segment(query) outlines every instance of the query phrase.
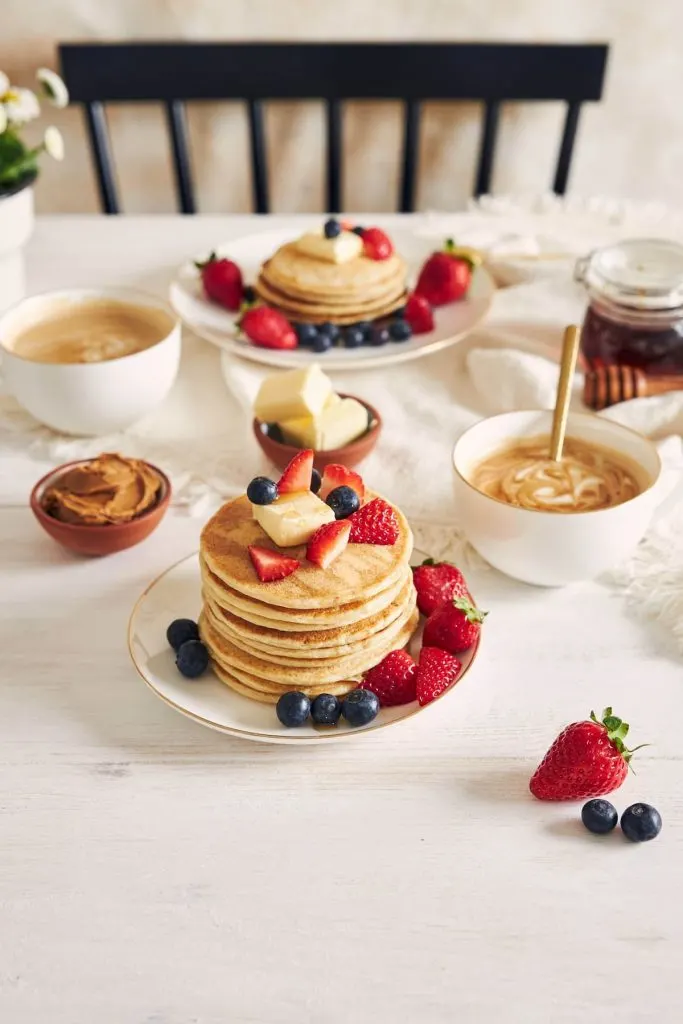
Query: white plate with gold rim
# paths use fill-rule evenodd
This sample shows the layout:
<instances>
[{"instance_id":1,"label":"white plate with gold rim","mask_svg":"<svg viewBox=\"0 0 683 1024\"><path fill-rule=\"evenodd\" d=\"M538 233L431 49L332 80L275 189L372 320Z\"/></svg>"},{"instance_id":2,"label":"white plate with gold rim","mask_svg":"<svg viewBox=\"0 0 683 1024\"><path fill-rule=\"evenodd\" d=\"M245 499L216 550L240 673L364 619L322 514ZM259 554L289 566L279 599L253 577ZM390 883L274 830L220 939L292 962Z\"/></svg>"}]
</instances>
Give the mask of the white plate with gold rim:
<instances>
[{"instance_id":1,"label":"white plate with gold rim","mask_svg":"<svg viewBox=\"0 0 683 1024\"><path fill-rule=\"evenodd\" d=\"M193 332L229 353L266 365L293 368L315 361L328 371L370 368L407 361L438 351L463 339L482 322L487 313L496 289L489 272L481 267L475 270L467 299L434 310L435 328L432 332L414 337L403 343L390 342L380 348L366 346L356 349L333 348L322 354L306 349L283 351L256 347L239 334L236 325L237 316L205 298L195 262L208 257L205 251L181 266L170 288L169 297L174 310ZM262 263L281 245L295 237L300 228L293 226L251 234L214 248L217 254L234 260L240 267L248 284L255 279ZM407 261L413 278L435 245L435 241L404 230L389 232L395 247Z\"/></svg>"},{"instance_id":2,"label":"white plate with gold rim","mask_svg":"<svg viewBox=\"0 0 683 1024\"><path fill-rule=\"evenodd\" d=\"M176 669L174 655L166 640L166 630L172 620L183 617L198 618L201 602L201 584L198 557L194 554L173 565L150 584L138 600L131 615L128 631L128 646L135 668L148 686L166 704L199 724L230 735L267 743L322 743L367 734L427 711L458 690L477 653L479 644L461 657L463 668L457 683L424 709L415 702L398 707L382 709L376 719L367 726L353 729L342 721L335 727L317 727L310 721L303 727L287 730L277 719L274 705L260 703L241 696L222 683L211 670L197 680L185 679ZM411 652L416 655L421 642L421 628L411 641ZM414 552L412 562L417 565L427 556L421 552Z\"/></svg>"}]
</instances>

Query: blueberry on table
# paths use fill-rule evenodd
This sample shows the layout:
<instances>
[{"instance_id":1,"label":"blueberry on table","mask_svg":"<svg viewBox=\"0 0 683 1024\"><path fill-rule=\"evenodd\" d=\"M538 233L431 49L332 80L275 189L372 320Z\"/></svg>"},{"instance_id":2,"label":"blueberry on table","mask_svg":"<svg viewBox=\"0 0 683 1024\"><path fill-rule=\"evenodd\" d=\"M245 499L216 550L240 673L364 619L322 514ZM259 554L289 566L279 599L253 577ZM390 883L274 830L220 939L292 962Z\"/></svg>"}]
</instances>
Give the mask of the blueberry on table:
<instances>
[{"instance_id":1,"label":"blueberry on table","mask_svg":"<svg viewBox=\"0 0 683 1024\"><path fill-rule=\"evenodd\" d=\"M329 694L321 694L313 700L311 707L311 715L313 722L319 725L336 725L341 714L341 704L337 697Z\"/></svg>"},{"instance_id":2,"label":"blueberry on table","mask_svg":"<svg viewBox=\"0 0 683 1024\"><path fill-rule=\"evenodd\" d=\"M358 510L360 506L360 500L356 491L352 488L346 485L342 485L330 491L325 500L334 513L337 520L344 519Z\"/></svg>"},{"instance_id":3,"label":"blueberry on table","mask_svg":"<svg viewBox=\"0 0 683 1024\"><path fill-rule=\"evenodd\" d=\"M589 831L596 834L605 834L611 831L616 827L618 820L618 814L615 808L609 801L599 798L588 801L583 807L581 813L582 822Z\"/></svg>"},{"instance_id":4,"label":"blueberry on table","mask_svg":"<svg viewBox=\"0 0 683 1024\"><path fill-rule=\"evenodd\" d=\"M390 341L390 336L389 329L384 326L374 326L369 340L369 344L374 347L382 346Z\"/></svg>"},{"instance_id":5,"label":"blueberry on table","mask_svg":"<svg viewBox=\"0 0 683 1024\"><path fill-rule=\"evenodd\" d=\"M400 319L396 319L389 325L389 333L392 341L397 342L408 341L412 335L412 329L410 325L406 320Z\"/></svg>"},{"instance_id":6,"label":"blueberry on table","mask_svg":"<svg viewBox=\"0 0 683 1024\"><path fill-rule=\"evenodd\" d=\"M340 338L340 328L334 323L327 321L319 324L318 327L318 334L329 337L334 343Z\"/></svg>"},{"instance_id":7,"label":"blueberry on table","mask_svg":"<svg viewBox=\"0 0 683 1024\"><path fill-rule=\"evenodd\" d=\"M380 706L378 697L372 691L360 688L352 691L343 699L341 707L341 714L351 726L355 727L365 725L372 721L377 716Z\"/></svg>"},{"instance_id":8,"label":"blueberry on table","mask_svg":"<svg viewBox=\"0 0 683 1024\"><path fill-rule=\"evenodd\" d=\"M252 479L247 488L247 497L252 504L259 505L268 505L274 502L278 496L278 492L276 483L270 479L262 476L259 476Z\"/></svg>"},{"instance_id":9,"label":"blueberry on table","mask_svg":"<svg viewBox=\"0 0 683 1024\"><path fill-rule=\"evenodd\" d=\"M364 331L360 325L353 325L345 329L343 340L344 347L349 348L356 348L360 347L364 344L366 336Z\"/></svg>"},{"instance_id":10,"label":"blueberry on table","mask_svg":"<svg viewBox=\"0 0 683 1024\"><path fill-rule=\"evenodd\" d=\"M316 495L319 491L321 486L322 480L321 475L317 469L313 468L312 470L310 490Z\"/></svg>"},{"instance_id":11,"label":"blueberry on table","mask_svg":"<svg viewBox=\"0 0 683 1024\"><path fill-rule=\"evenodd\" d=\"M324 229L325 238L332 239L338 237L341 233L342 229L338 220L334 218L330 218L325 222Z\"/></svg>"},{"instance_id":12,"label":"blueberry on table","mask_svg":"<svg viewBox=\"0 0 683 1024\"><path fill-rule=\"evenodd\" d=\"M335 341L329 335L325 334L319 333L313 342L311 347L314 352L319 353L324 353L333 347Z\"/></svg>"},{"instance_id":13,"label":"blueberry on table","mask_svg":"<svg viewBox=\"0 0 683 1024\"><path fill-rule=\"evenodd\" d=\"M177 652L176 659L176 664L178 669L182 675L188 678L195 678L201 675L205 671L208 666L209 660L209 655L206 646L199 640L188 640L180 646Z\"/></svg>"},{"instance_id":14,"label":"blueberry on table","mask_svg":"<svg viewBox=\"0 0 683 1024\"><path fill-rule=\"evenodd\" d=\"M318 335L318 330L315 324L307 323L295 323L294 327L300 346L305 347L311 347Z\"/></svg>"},{"instance_id":15,"label":"blueberry on table","mask_svg":"<svg viewBox=\"0 0 683 1024\"><path fill-rule=\"evenodd\" d=\"M191 619L185 618L181 618L173 621L167 629L166 636L169 644L176 652L182 644L190 640L199 640L199 633L197 623Z\"/></svg>"},{"instance_id":16,"label":"blueberry on table","mask_svg":"<svg viewBox=\"0 0 683 1024\"><path fill-rule=\"evenodd\" d=\"M279 720L285 727L298 727L304 724L309 716L311 709L311 703L308 697L301 691L288 691L279 698L276 707L276 713Z\"/></svg>"},{"instance_id":17,"label":"blueberry on table","mask_svg":"<svg viewBox=\"0 0 683 1024\"><path fill-rule=\"evenodd\" d=\"M624 811L620 822L622 831L627 838L634 842L642 842L654 839L662 829L662 820L658 811L650 805L643 803L635 803Z\"/></svg>"}]
</instances>

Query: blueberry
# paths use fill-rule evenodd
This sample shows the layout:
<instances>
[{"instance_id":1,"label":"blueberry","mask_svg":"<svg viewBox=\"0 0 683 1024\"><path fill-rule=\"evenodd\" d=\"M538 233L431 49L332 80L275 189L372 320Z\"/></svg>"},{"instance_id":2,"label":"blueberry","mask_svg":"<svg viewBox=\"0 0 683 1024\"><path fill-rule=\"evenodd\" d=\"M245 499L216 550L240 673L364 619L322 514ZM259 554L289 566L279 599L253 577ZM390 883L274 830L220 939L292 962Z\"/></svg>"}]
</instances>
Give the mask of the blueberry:
<instances>
[{"instance_id":1,"label":"blueberry","mask_svg":"<svg viewBox=\"0 0 683 1024\"><path fill-rule=\"evenodd\" d=\"M276 707L276 713L279 720L286 727L297 727L303 725L309 716L311 709L311 703L308 697L301 691L288 691L279 698Z\"/></svg>"},{"instance_id":2,"label":"blueberry","mask_svg":"<svg viewBox=\"0 0 683 1024\"><path fill-rule=\"evenodd\" d=\"M633 842L642 842L654 839L662 829L662 820L658 811L650 805L643 803L635 803L627 808L622 815L620 824L624 835Z\"/></svg>"},{"instance_id":3,"label":"blueberry","mask_svg":"<svg viewBox=\"0 0 683 1024\"><path fill-rule=\"evenodd\" d=\"M324 229L325 238L332 239L338 237L341 233L342 229L338 220L334 218L331 218L325 222Z\"/></svg>"},{"instance_id":4,"label":"blueberry","mask_svg":"<svg viewBox=\"0 0 683 1024\"><path fill-rule=\"evenodd\" d=\"M396 319L389 325L389 332L391 339L395 342L400 342L407 341L412 335L412 329L410 325L406 320L400 319Z\"/></svg>"},{"instance_id":5,"label":"blueberry","mask_svg":"<svg viewBox=\"0 0 683 1024\"><path fill-rule=\"evenodd\" d=\"M251 286L245 286L243 290L243 301L246 303L251 304L256 301L256 294L255 289Z\"/></svg>"},{"instance_id":6,"label":"blueberry","mask_svg":"<svg viewBox=\"0 0 683 1024\"><path fill-rule=\"evenodd\" d=\"M365 331L358 325L353 325L345 329L343 341L344 347L349 348L354 348L361 347L365 341Z\"/></svg>"},{"instance_id":7,"label":"blueberry","mask_svg":"<svg viewBox=\"0 0 683 1024\"><path fill-rule=\"evenodd\" d=\"M390 335L388 327L378 326L374 326L369 340L369 344L374 347L378 347L383 345L390 341Z\"/></svg>"},{"instance_id":8,"label":"blueberry","mask_svg":"<svg viewBox=\"0 0 683 1024\"><path fill-rule=\"evenodd\" d=\"M277 486L275 482L268 478L259 476L252 479L247 488L247 497L252 504L259 505L268 505L275 501L278 495Z\"/></svg>"},{"instance_id":9,"label":"blueberry","mask_svg":"<svg viewBox=\"0 0 683 1024\"><path fill-rule=\"evenodd\" d=\"M267 424L267 433L270 438L274 441L280 443L284 443L284 437L281 429L278 423Z\"/></svg>"},{"instance_id":10,"label":"blueberry","mask_svg":"<svg viewBox=\"0 0 683 1024\"><path fill-rule=\"evenodd\" d=\"M589 801L583 806L581 813L582 822L589 831L596 834L604 834L610 832L616 827L618 820L618 815L614 806L608 800L596 798Z\"/></svg>"},{"instance_id":11,"label":"blueberry","mask_svg":"<svg viewBox=\"0 0 683 1024\"><path fill-rule=\"evenodd\" d=\"M311 477L311 481L310 490L316 495L319 491L321 486L322 480L321 475L317 469L313 468Z\"/></svg>"},{"instance_id":12,"label":"blueberry","mask_svg":"<svg viewBox=\"0 0 683 1024\"><path fill-rule=\"evenodd\" d=\"M321 694L313 700L311 707L311 716L314 722L319 725L336 725L339 719L341 712L341 704L337 697L329 694Z\"/></svg>"},{"instance_id":13,"label":"blueberry","mask_svg":"<svg viewBox=\"0 0 683 1024\"><path fill-rule=\"evenodd\" d=\"M369 321L361 321L353 326L363 331L364 339L367 343L372 333L373 329L373 324Z\"/></svg>"},{"instance_id":14,"label":"blueberry","mask_svg":"<svg viewBox=\"0 0 683 1024\"><path fill-rule=\"evenodd\" d=\"M354 489L345 485L333 489L327 496L326 503L334 511L336 520L345 519L360 508L360 500L358 495Z\"/></svg>"},{"instance_id":15,"label":"blueberry","mask_svg":"<svg viewBox=\"0 0 683 1024\"><path fill-rule=\"evenodd\" d=\"M365 230L363 226L358 225L352 228L352 232L362 237L363 234Z\"/></svg>"},{"instance_id":16,"label":"blueberry","mask_svg":"<svg viewBox=\"0 0 683 1024\"><path fill-rule=\"evenodd\" d=\"M334 340L326 334L319 333L312 345L313 352L322 353L327 351L334 346Z\"/></svg>"},{"instance_id":17,"label":"blueberry","mask_svg":"<svg viewBox=\"0 0 683 1024\"><path fill-rule=\"evenodd\" d=\"M340 329L337 325L327 321L318 325L318 334L329 337L334 342L336 342L340 336Z\"/></svg>"},{"instance_id":18,"label":"blueberry","mask_svg":"<svg viewBox=\"0 0 683 1024\"><path fill-rule=\"evenodd\" d=\"M206 646L199 640L194 639L187 641L180 646L177 652L176 663L178 669L182 675L188 678L195 678L201 675L207 668L209 661L209 655Z\"/></svg>"},{"instance_id":19,"label":"blueberry","mask_svg":"<svg viewBox=\"0 0 683 1024\"><path fill-rule=\"evenodd\" d=\"M406 307L404 306L398 309L394 310L393 314L392 314L395 318L400 319L405 319Z\"/></svg>"},{"instance_id":20,"label":"blueberry","mask_svg":"<svg viewBox=\"0 0 683 1024\"><path fill-rule=\"evenodd\" d=\"M368 724L377 716L380 707L379 700L373 692L362 688L354 690L343 699L341 707L341 714L351 726L360 726Z\"/></svg>"},{"instance_id":21,"label":"blueberry","mask_svg":"<svg viewBox=\"0 0 683 1024\"><path fill-rule=\"evenodd\" d=\"M300 347L311 347L318 335L318 329L314 324L308 323L298 323L294 325Z\"/></svg>"},{"instance_id":22,"label":"blueberry","mask_svg":"<svg viewBox=\"0 0 683 1024\"><path fill-rule=\"evenodd\" d=\"M192 620L185 618L173 620L167 629L166 636L169 644L173 649L177 651L181 645L190 640L199 640L199 633L197 623Z\"/></svg>"}]
</instances>

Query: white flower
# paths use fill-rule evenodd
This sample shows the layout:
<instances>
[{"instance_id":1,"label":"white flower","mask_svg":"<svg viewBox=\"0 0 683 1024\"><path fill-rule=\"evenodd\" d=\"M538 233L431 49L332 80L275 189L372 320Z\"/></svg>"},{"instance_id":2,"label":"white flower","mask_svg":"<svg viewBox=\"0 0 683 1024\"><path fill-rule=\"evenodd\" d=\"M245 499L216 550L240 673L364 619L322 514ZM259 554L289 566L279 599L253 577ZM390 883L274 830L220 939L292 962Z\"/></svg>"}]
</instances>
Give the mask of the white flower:
<instances>
[{"instance_id":1,"label":"white flower","mask_svg":"<svg viewBox=\"0 0 683 1024\"><path fill-rule=\"evenodd\" d=\"M8 76L4 72L0 71L0 99L10 88L10 82Z\"/></svg>"},{"instance_id":2,"label":"white flower","mask_svg":"<svg viewBox=\"0 0 683 1024\"><path fill-rule=\"evenodd\" d=\"M64 145L63 138L59 130L55 126L51 126L46 129L44 137L44 145L45 149L52 158L58 161L64 160Z\"/></svg>"},{"instance_id":3,"label":"white flower","mask_svg":"<svg viewBox=\"0 0 683 1024\"><path fill-rule=\"evenodd\" d=\"M0 135L4 132L7 126L7 116L3 105L0 102Z\"/></svg>"},{"instance_id":4,"label":"white flower","mask_svg":"<svg viewBox=\"0 0 683 1024\"><path fill-rule=\"evenodd\" d=\"M3 95L3 102L8 122L13 125L21 125L40 116L40 107L38 101L34 93L30 90L22 88L13 87Z\"/></svg>"},{"instance_id":5,"label":"white flower","mask_svg":"<svg viewBox=\"0 0 683 1024\"><path fill-rule=\"evenodd\" d=\"M41 86L43 93L49 101L56 107L63 108L67 106L69 101L69 96L67 88L61 77L55 72L46 68L40 68L36 73L36 77Z\"/></svg>"}]
</instances>

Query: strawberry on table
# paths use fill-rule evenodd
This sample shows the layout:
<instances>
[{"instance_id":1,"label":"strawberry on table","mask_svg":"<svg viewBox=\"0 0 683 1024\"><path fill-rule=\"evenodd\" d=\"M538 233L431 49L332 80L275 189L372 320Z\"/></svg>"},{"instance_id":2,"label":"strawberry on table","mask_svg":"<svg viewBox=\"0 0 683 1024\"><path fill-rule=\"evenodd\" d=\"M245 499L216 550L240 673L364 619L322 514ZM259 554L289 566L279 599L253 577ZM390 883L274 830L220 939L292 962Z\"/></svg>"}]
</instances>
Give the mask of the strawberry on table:
<instances>
[{"instance_id":1,"label":"strawberry on table","mask_svg":"<svg viewBox=\"0 0 683 1024\"><path fill-rule=\"evenodd\" d=\"M350 543L390 546L394 544L399 536L399 526L393 507L381 498L375 498L345 520L351 524Z\"/></svg>"},{"instance_id":2,"label":"strawberry on table","mask_svg":"<svg viewBox=\"0 0 683 1024\"><path fill-rule=\"evenodd\" d=\"M453 654L464 652L474 645L479 636L482 623L487 613L479 611L474 605L469 597L458 596L439 605L429 617L425 625L422 644L429 647L435 647Z\"/></svg>"},{"instance_id":3,"label":"strawberry on table","mask_svg":"<svg viewBox=\"0 0 683 1024\"><path fill-rule=\"evenodd\" d=\"M314 453L312 449L302 449L293 458L285 468L281 477L277 484L278 495L307 491L310 489L312 476Z\"/></svg>"},{"instance_id":4,"label":"strawberry on table","mask_svg":"<svg viewBox=\"0 0 683 1024\"><path fill-rule=\"evenodd\" d=\"M419 704L423 706L431 702L453 684L457 679L462 667L461 662L453 655L445 651L424 645L420 652L416 678L416 694Z\"/></svg>"},{"instance_id":5,"label":"strawberry on table","mask_svg":"<svg viewBox=\"0 0 683 1024\"><path fill-rule=\"evenodd\" d=\"M371 691L376 694L382 707L398 706L414 701L416 697L416 680L417 666L414 660L406 650L395 650L388 653L381 662L366 673L362 684L363 688Z\"/></svg>"},{"instance_id":6,"label":"strawberry on table","mask_svg":"<svg viewBox=\"0 0 683 1024\"><path fill-rule=\"evenodd\" d=\"M435 611L438 606L455 597L470 597L466 582L462 573L455 565L446 561L438 562L432 558L427 558L418 566L413 569L413 580L417 593L417 603L419 610L423 615L428 616Z\"/></svg>"},{"instance_id":7,"label":"strawberry on table","mask_svg":"<svg viewBox=\"0 0 683 1024\"><path fill-rule=\"evenodd\" d=\"M630 727L612 713L612 708L606 708L599 720L592 711L589 720L573 723L561 732L544 757L530 780L530 792L539 799L552 801L584 799L604 795L620 787L625 780L631 758L636 748L629 750L623 743Z\"/></svg>"},{"instance_id":8,"label":"strawberry on table","mask_svg":"<svg viewBox=\"0 0 683 1024\"><path fill-rule=\"evenodd\" d=\"M332 490L342 486L347 486L352 488L357 494L362 503L365 493L363 481L359 474L340 464L327 464L324 469L319 494L322 500L325 500Z\"/></svg>"},{"instance_id":9,"label":"strawberry on table","mask_svg":"<svg viewBox=\"0 0 683 1024\"><path fill-rule=\"evenodd\" d=\"M343 520L325 524L319 527L308 543L306 553L307 560L326 570L332 562L342 554L348 544L351 527L348 521Z\"/></svg>"},{"instance_id":10,"label":"strawberry on table","mask_svg":"<svg viewBox=\"0 0 683 1024\"><path fill-rule=\"evenodd\" d=\"M295 572L299 567L300 563L297 559L283 554L272 549L251 545L248 550L252 563L260 580L264 582L272 582L283 579Z\"/></svg>"},{"instance_id":11,"label":"strawberry on table","mask_svg":"<svg viewBox=\"0 0 683 1024\"><path fill-rule=\"evenodd\" d=\"M411 327L414 334L417 335L431 332L434 328L434 319L431 305L425 296L413 292L408 297L404 311L404 317Z\"/></svg>"},{"instance_id":12,"label":"strawberry on table","mask_svg":"<svg viewBox=\"0 0 683 1024\"><path fill-rule=\"evenodd\" d=\"M464 298L469 290L473 267L472 260L457 250L452 239L447 239L443 250L432 254L425 263L419 275L415 291L426 298L433 306L441 306Z\"/></svg>"},{"instance_id":13,"label":"strawberry on table","mask_svg":"<svg viewBox=\"0 0 683 1024\"><path fill-rule=\"evenodd\" d=\"M379 228L375 227L364 228L361 235L364 245L364 253L366 257L376 261L380 261L389 258L394 251L393 245L386 233Z\"/></svg>"},{"instance_id":14,"label":"strawberry on table","mask_svg":"<svg viewBox=\"0 0 683 1024\"><path fill-rule=\"evenodd\" d=\"M239 310L242 302L243 294L243 281L240 269L234 262L226 258L219 258L213 251L205 262L198 261L194 264L200 272L203 286L207 297L231 311Z\"/></svg>"},{"instance_id":15,"label":"strawberry on table","mask_svg":"<svg viewBox=\"0 0 683 1024\"><path fill-rule=\"evenodd\" d=\"M240 328L250 341L257 346L273 349L289 350L297 347L298 343L296 332L285 316L280 312L267 306L261 305L246 309L239 322Z\"/></svg>"}]
</instances>

